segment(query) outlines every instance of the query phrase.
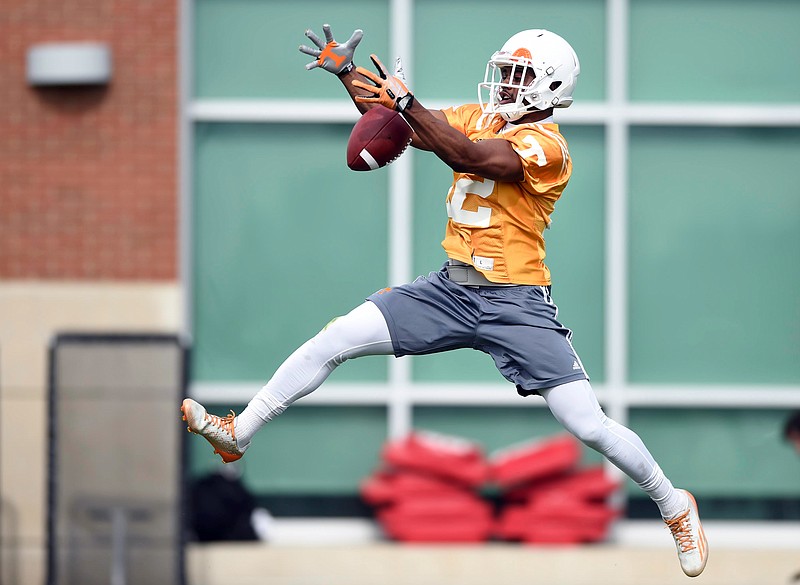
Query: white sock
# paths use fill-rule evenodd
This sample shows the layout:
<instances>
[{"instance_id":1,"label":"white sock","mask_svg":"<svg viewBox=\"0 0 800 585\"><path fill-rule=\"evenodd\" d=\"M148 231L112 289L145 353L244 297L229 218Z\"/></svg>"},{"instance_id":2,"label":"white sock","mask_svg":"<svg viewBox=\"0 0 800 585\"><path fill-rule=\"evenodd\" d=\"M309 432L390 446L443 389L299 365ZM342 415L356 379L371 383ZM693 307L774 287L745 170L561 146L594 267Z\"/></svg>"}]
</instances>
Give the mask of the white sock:
<instances>
[{"instance_id":1,"label":"white sock","mask_svg":"<svg viewBox=\"0 0 800 585\"><path fill-rule=\"evenodd\" d=\"M641 483L637 483L653 500L659 508L662 518L666 519L670 519L685 511L689 505L688 497L684 491L675 489L671 482L664 474L660 467L656 465L650 478Z\"/></svg>"},{"instance_id":2,"label":"white sock","mask_svg":"<svg viewBox=\"0 0 800 585\"><path fill-rule=\"evenodd\" d=\"M265 419L259 415L257 409L247 407L240 414L236 416L234 423L234 428L237 444L241 448L249 444L252 438L261 427L282 412L286 407L279 404L275 403L273 407ZM268 394L264 399L271 400Z\"/></svg>"},{"instance_id":3,"label":"white sock","mask_svg":"<svg viewBox=\"0 0 800 585\"><path fill-rule=\"evenodd\" d=\"M393 351L389 330L383 315L374 303L367 301L346 315L335 319L314 337L291 354L281 365L266 385L256 394L242 413L236 417L234 428L239 446L247 445L255 433L267 422L281 414L291 403L317 389L338 366L348 359L370 355L391 355Z\"/></svg>"}]
</instances>

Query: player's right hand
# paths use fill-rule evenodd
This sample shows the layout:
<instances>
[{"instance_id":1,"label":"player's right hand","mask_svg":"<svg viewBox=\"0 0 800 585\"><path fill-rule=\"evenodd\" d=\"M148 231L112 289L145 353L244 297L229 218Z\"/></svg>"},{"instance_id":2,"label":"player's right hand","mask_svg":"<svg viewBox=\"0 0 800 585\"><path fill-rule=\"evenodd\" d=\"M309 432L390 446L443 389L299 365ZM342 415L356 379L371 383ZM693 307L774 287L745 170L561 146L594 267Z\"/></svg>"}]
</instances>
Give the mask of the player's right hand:
<instances>
[{"instance_id":1,"label":"player's right hand","mask_svg":"<svg viewBox=\"0 0 800 585\"><path fill-rule=\"evenodd\" d=\"M299 51L316 58L305 66L308 71L320 67L336 75L348 72L353 69L353 57L355 49L363 37L362 29L356 29L348 41L343 44L337 43L334 39L329 24L323 24L323 30L325 41L321 39L310 29L305 30L305 35L315 44L317 48L301 45Z\"/></svg>"},{"instance_id":2,"label":"player's right hand","mask_svg":"<svg viewBox=\"0 0 800 585\"><path fill-rule=\"evenodd\" d=\"M405 98L410 98L413 102L413 96L404 83L404 78L401 62L398 58L396 75L392 75L375 54L371 54L370 58L378 72L378 75L362 67L357 67L356 71L373 83L370 84L357 79L352 81L352 85L366 91L367 95L357 95L354 100L359 103L376 103L393 110L403 111L408 103Z\"/></svg>"}]
</instances>

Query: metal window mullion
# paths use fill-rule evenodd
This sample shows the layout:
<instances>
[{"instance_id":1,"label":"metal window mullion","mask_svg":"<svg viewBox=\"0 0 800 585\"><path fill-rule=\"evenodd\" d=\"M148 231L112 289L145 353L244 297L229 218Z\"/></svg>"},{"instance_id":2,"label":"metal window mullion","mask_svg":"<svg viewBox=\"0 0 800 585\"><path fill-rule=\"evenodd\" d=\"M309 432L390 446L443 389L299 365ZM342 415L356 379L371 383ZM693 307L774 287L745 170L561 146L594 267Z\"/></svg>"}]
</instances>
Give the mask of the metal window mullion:
<instances>
[{"instance_id":1,"label":"metal window mullion","mask_svg":"<svg viewBox=\"0 0 800 585\"><path fill-rule=\"evenodd\" d=\"M410 151L389 166L389 211L387 225L389 236L389 284L393 286L410 281L412 269L413 193L413 157ZM395 439L406 435L412 428L413 405L410 399L411 373L411 361L407 358L389 358L389 396L387 404L387 437ZM413 44L413 0L390 0L390 53L388 67L398 55L403 58L407 84L412 84Z\"/></svg>"},{"instance_id":2,"label":"metal window mullion","mask_svg":"<svg viewBox=\"0 0 800 585\"><path fill-rule=\"evenodd\" d=\"M753 410L790 409L800 408L800 386L785 387L746 385L712 387L701 385L636 385L626 386L626 401L629 407L645 408ZM467 405L492 407L515 406L537 408L547 406L543 401L523 401L502 382L416 382L406 390L413 404L437 406ZM298 401L297 405L312 405L316 404L362 406L373 405L387 405L390 399L391 388L389 383L361 382L328 382L324 392L315 392ZM192 384L191 395L202 402L211 404L246 403L259 391L262 381L254 380L247 382L196 382ZM601 384L593 387L601 403L608 404L608 388Z\"/></svg>"},{"instance_id":3,"label":"metal window mullion","mask_svg":"<svg viewBox=\"0 0 800 585\"><path fill-rule=\"evenodd\" d=\"M603 394L606 398L604 406L610 417L623 425L627 424L629 407L624 390L627 382L627 246L627 184L628 122L625 116L627 103L628 15L628 0L606 0L607 66L606 78L607 84L608 116L606 120L605 163L606 167L605 200L605 295L604 312L605 334L604 338L606 390ZM621 509L626 508L627 496L623 488L612 497L613 504ZM624 474L609 461L605 459L604 466L610 475L621 479Z\"/></svg>"},{"instance_id":4,"label":"metal window mullion","mask_svg":"<svg viewBox=\"0 0 800 585\"><path fill-rule=\"evenodd\" d=\"M628 417L625 390L627 381L627 300L628 296L627 253L628 242L627 221L628 121L625 115L627 99L628 43L628 14L629 6L627 0L607 0L607 74L609 115L606 126L606 186L605 253L606 272L605 289L605 359L608 402L606 406L611 417L625 425Z\"/></svg>"},{"instance_id":5,"label":"metal window mullion","mask_svg":"<svg viewBox=\"0 0 800 585\"><path fill-rule=\"evenodd\" d=\"M704 102L668 103L635 103L625 102L623 111L612 112L610 100L578 103L559 113L559 122L565 125L605 125L620 116L630 125L728 127L800 127L800 105L788 104L775 104L766 109L758 105ZM349 100L343 99L318 100L310 99L211 99L205 98L188 102L188 117L195 122L279 123L284 124L355 123L360 115ZM432 109L442 109L450 106L450 102L432 99L425 102Z\"/></svg>"}]
</instances>

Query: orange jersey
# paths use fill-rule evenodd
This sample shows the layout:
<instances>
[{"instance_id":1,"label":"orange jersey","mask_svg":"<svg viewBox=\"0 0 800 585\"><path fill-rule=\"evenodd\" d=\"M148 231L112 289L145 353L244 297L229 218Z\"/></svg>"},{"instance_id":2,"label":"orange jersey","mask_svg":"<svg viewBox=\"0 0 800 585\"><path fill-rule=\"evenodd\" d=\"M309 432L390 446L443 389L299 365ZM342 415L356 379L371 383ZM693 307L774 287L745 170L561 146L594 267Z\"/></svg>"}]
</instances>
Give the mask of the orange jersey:
<instances>
[{"instance_id":1,"label":"orange jersey","mask_svg":"<svg viewBox=\"0 0 800 585\"><path fill-rule=\"evenodd\" d=\"M532 285L550 285L550 273L545 263L545 243L542 232L549 224L554 207L571 175L572 165L566 142L557 125L548 123L508 124L498 116L483 116L480 106L473 104L444 110L448 123L472 140L501 139L509 141L519 156L524 170L524 179L517 183L498 182L470 174L454 173L453 184L447 196L448 223L442 244L449 258L472 264L493 282Z\"/></svg>"}]
</instances>

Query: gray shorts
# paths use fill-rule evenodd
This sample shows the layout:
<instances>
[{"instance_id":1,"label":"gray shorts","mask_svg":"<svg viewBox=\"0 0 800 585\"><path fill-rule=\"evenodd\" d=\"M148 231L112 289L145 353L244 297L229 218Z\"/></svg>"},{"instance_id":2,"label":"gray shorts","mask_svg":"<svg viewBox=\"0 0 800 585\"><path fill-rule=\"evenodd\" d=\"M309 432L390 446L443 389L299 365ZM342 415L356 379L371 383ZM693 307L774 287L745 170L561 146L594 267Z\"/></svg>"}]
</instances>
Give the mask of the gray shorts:
<instances>
[{"instance_id":1,"label":"gray shorts","mask_svg":"<svg viewBox=\"0 0 800 585\"><path fill-rule=\"evenodd\" d=\"M413 283L379 291L368 297L381 311L387 322L396 356L428 354L463 348L472 348L489 354L504 377L516 385L520 395L536 394L539 390L588 377L577 354L571 344L572 332L557 320L558 309L551 299L549 286L469 287L448 280L446 269L417 278Z\"/></svg>"}]
</instances>

